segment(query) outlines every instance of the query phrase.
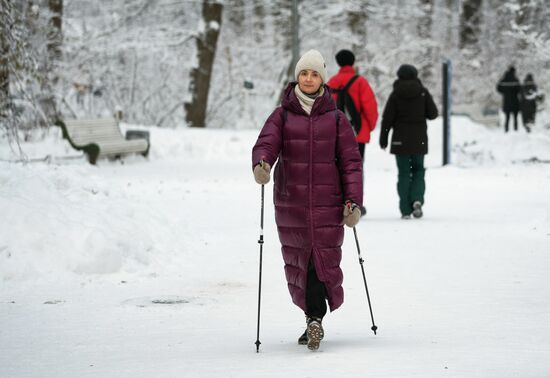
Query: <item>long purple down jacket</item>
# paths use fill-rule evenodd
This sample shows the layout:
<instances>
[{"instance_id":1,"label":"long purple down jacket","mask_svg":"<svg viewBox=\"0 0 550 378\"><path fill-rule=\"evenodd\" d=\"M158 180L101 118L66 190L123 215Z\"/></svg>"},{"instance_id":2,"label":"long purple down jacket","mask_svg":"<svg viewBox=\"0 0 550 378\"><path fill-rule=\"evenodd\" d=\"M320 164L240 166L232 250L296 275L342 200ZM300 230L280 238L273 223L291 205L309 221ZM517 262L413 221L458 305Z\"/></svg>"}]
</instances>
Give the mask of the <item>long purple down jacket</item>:
<instances>
[{"instance_id":1,"label":"long purple down jacket","mask_svg":"<svg viewBox=\"0 0 550 378\"><path fill-rule=\"evenodd\" d=\"M341 111L337 117L335 104L326 86L324 94L316 99L310 115L303 110L294 92L295 81L286 88L281 107L276 108L267 120L252 151L252 163L254 167L261 159L272 166L278 161L274 169L274 194L275 216L285 264L285 273L290 294L294 303L306 312L305 296L308 262L312 258L318 278L325 284L330 310L336 310L343 302L343 274L340 268L342 243L344 235L343 222L343 206L346 199L362 205L362 162L352 127Z\"/></svg>"}]
</instances>

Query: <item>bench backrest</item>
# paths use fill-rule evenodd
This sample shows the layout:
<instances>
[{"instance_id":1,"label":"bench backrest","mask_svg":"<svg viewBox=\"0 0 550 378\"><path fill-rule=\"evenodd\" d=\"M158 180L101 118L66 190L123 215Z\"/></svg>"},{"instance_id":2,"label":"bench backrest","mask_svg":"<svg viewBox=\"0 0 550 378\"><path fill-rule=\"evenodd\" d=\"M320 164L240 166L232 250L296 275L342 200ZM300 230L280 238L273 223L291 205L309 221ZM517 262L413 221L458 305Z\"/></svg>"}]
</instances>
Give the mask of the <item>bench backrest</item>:
<instances>
[{"instance_id":1,"label":"bench backrest","mask_svg":"<svg viewBox=\"0 0 550 378\"><path fill-rule=\"evenodd\" d=\"M124 140L117 123L115 119L111 118L106 118L104 119L89 119L67 120L64 121L69 136L73 142L78 145L85 145L94 142L98 142L108 140Z\"/></svg>"}]
</instances>

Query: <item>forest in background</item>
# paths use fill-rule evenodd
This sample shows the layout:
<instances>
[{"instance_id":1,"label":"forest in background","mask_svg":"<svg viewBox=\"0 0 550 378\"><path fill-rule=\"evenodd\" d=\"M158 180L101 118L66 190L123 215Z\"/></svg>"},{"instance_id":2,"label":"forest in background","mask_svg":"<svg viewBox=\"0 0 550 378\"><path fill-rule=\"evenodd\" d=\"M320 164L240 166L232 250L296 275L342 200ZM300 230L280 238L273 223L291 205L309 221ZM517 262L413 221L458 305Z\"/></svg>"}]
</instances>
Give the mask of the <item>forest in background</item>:
<instances>
[{"instance_id":1,"label":"forest in background","mask_svg":"<svg viewBox=\"0 0 550 378\"><path fill-rule=\"evenodd\" d=\"M120 0L116 1L58 0L0 0L0 120L4 137L17 138L17 131L50 125L56 118L111 116L118 111L126 122L173 127L186 125L215 128L258 128L276 104L287 77L292 57L291 0L233 0L219 1L197 0ZM501 98L495 90L496 83L509 65L514 63L521 81L529 71L543 90L550 77L550 18L547 0L433 0L341 1L298 1L300 52L316 47L325 56L330 76L339 70L333 57L338 50L346 48L355 52L358 71L369 79L381 108L391 90L397 68L402 63L414 64L419 70L421 79L439 102L441 95L441 63L448 58L453 66L452 90L454 110L469 114L496 112Z\"/></svg>"}]
</instances>

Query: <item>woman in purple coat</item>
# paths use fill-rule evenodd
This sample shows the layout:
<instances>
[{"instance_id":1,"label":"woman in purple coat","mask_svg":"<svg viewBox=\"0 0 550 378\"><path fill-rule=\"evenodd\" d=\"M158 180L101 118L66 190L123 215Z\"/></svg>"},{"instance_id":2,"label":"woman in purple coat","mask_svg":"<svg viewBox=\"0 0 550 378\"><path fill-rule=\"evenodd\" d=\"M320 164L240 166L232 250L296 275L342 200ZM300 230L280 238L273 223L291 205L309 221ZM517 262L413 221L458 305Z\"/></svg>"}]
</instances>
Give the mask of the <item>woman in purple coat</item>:
<instances>
[{"instance_id":1,"label":"woman in purple coat","mask_svg":"<svg viewBox=\"0 0 550 378\"><path fill-rule=\"evenodd\" d=\"M363 195L361 159L353 130L344 114L338 110L326 86L327 75L325 61L318 51L310 50L301 57L295 68L296 82L291 82L286 89L281 103L268 118L252 151L252 165L256 182L263 185L269 183L271 168L277 161L274 171L274 195L275 217L285 265L285 274L292 301L306 313L307 329L299 340L299 344L307 344L309 349L316 350L324 334L321 322L327 311L327 301L331 311L337 309L343 302L343 274L340 267L342 245L344 235L343 224L353 228L359 221Z\"/></svg>"}]
</instances>

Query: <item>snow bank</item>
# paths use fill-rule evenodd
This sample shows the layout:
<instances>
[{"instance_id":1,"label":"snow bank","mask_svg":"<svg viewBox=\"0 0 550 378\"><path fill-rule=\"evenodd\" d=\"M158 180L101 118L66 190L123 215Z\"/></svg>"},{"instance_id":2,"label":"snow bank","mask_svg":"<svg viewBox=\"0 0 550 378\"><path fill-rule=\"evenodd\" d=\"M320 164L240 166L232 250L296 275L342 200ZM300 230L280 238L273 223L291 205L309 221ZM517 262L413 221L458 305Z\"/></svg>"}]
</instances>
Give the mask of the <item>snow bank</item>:
<instances>
[{"instance_id":1,"label":"snow bank","mask_svg":"<svg viewBox=\"0 0 550 378\"><path fill-rule=\"evenodd\" d=\"M132 198L131 188L106 182L94 168L84 164L73 166L61 166L42 164L25 165L17 164L2 164L0 175L2 217L0 221L0 228L3 234L0 240L1 260L0 276L4 279L27 278L55 273L71 272L84 274L117 272L124 268L132 271L134 264L148 264L148 253L153 250L152 241L143 223L144 219L137 214L141 211Z\"/></svg>"},{"instance_id":2,"label":"snow bank","mask_svg":"<svg viewBox=\"0 0 550 378\"><path fill-rule=\"evenodd\" d=\"M410 377L544 377L550 369L548 355L550 335L548 274L550 243L550 177L547 164L512 163L514 159L547 154L546 135L520 133L503 136L500 130L487 130L464 119L453 118L454 166L441 168L441 120L431 122L424 218L401 221L398 206L395 159L374 143L366 148L366 203L368 214L357 227L378 334L374 337L352 230L346 229L342 260L346 304L324 318L325 338L317 354L295 343L304 326L303 314L289 299L273 212L272 185L266 187L261 314L260 353L255 353L258 277L260 187L253 182L248 155L258 131L239 131L149 128L153 147L149 160L137 156L91 166L83 159L58 159L65 143L51 137L22 146L33 156L53 155L49 162L17 163L0 162L0 299L0 363L3 377L181 377L263 377L295 376L304 370L316 377Z\"/></svg>"},{"instance_id":3,"label":"snow bank","mask_svg":"<svg viewBox=\"0 0 550 378\"><path fill-rule=\"evenodd\" d=\"M452 118L452 146L453 162L460 165L500 164L545 161L550 162L550 133L546 130L539 128L534 128L532 133L528 133L520 126L520 130L504 133L503 129L490 129L482 126L463 116L457 116Z\"/></svg>"},{"instance_id":4,"label":"snow bank","mask_svg":"<svg viewBox=\"0 0 550 378\"><path fill-rule=\"evenodd\" d=\"M29 163L11 163L4 160L15 160L16 156L5 142L0 148L0 205L3 215L0 219L0 280L12 280L65 275L86 275L119 273L144 275L173 272L177 274L177 264L187 261L187 254L205 239L206 227L192 222L194 212L208 207L209 198L235 190L230 183L237 171L247 178L250 150L259 130L165 129L122 124L123 129L138 128L150 130L152 146L149 159L138 156L127 157L122 162L102 160L92 167L79 152L72 150L66 141L62 140L59 130L54 128L41 139L31 135L31 141L21 144L29 159L48 159ZM530 161L550 160L550 136L536 129L531 135L523 132L505 134L500 130L491 130L462 117L453 117L453 163L460 166L470 166L519 163ZM393 159L377 148L376 133L369 149L367 180L371 173L381 169L393 169ZM427 161L431 167L441 165L441 119L430 122L430 154ZM230 225L234 222L232 213L224 217Z\"/></svg>"}]
</instances>

